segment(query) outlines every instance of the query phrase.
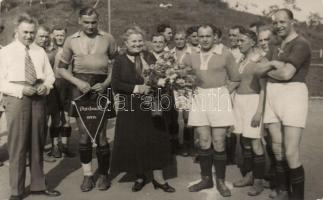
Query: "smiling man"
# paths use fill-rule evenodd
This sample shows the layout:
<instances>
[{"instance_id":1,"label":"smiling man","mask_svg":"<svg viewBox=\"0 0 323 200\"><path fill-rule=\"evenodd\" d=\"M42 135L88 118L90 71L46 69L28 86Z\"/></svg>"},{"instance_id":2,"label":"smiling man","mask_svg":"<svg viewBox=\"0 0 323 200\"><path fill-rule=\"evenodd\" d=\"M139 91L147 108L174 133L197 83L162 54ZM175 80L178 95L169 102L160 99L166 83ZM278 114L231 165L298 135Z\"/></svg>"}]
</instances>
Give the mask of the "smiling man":
<instances>
[{"instance_id":1,"label":"smiling man","mask_svg":"<svg viewBox=\"0 0 323 200\"><path fill-rule=\"evenodd\" d=\"M35 36L37 21L26 14L18 16L16 23L16 40L0 50L0 90L4 95L4 106L7 119L8 135L8 142L9 162L10 166L9 173L11 192L10 200L19 200L23 199L25 187L27 151L29 151L31 180L30 189L33 193L42 194L48 196L58 196L61 194L57 191L48 190L43 169L43 153L44 141L46 98L55 80L54 74L45 51L40 47L33 43Z\"/></svg>"},{"instance_id":2,"label":"smiling man","mask_svg":"<svg viewBox=\"0 0 323 200\"><path fill-rule=\"evenodd\" d=\"M272 139L272 147L276 157L276 166L277 170L276 174L278 182L279 192L276 198L280 200L285 199L304 200L304 170L300 158L300 145L302 134L306 124L308 109L308 90L305 81L306 76L308 72L311 60L311 49L308 41L304 38L296 33L294 26L295 23L293 13L287 9L279 9L273 16L273 29L282 40L280 47L275 48L269 56L271 63L276 69L268 73L267 98L264 119L264 123L267 123ZM288 193L292 194L289 199Z\"/></svg>"},{"instance_id":3,"label":"smiling man","mask_svg":"<svg viewBox=\"0 0 323 200\"><path fill-rule=\"evenodd\" d=\"M80 10L79 15L79 23L82 29L66 39L61 57L61 61L58 67L59 74L73 85L72 94L72 101L84 94L89 94L83 97L90 103L93 101L93 95L105 94L112 98L111 90L108 90L111 80L111 71L109 61L116 54L116 45L113 36L98 29L99 15L96 10L90 7L87 7ZM110 115L107 111L102 122L102 125L98 131L97 136L87 131L75 108L71 108L70 116L76 117L80 135L79 146L80 158L82 165L84 177L81 189L84 193L93 189L95 185L93 177L92 164L92 147L97 146L96 151L98 163L98 169L99 177L97 186L99 190L106 190L111 186L107 178L109 167L110 151L108 142L105 133L107 121L113 111L112 109ZM73 63L72 74L68 69L69 64ZM113 102L111 98L109 102Z\"/></svg>"}]
</instances>

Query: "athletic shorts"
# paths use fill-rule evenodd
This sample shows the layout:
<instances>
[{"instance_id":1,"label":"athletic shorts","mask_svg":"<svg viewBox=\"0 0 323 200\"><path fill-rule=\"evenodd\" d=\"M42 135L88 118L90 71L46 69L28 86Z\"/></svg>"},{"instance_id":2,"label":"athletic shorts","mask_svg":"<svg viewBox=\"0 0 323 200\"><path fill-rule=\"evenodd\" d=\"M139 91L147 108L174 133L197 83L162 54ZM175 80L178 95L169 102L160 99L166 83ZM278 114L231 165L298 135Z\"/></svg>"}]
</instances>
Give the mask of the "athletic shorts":
<instances>
[{"instance_id":1,"label":"athletic shorts","mask_svg":"<svg viewBox=\"0 0 323 200\"><path fill-rule=\"evenodd\" d=\"M232 126L234 123L234 114L233 116L231 97L229 92L227 88L223 86L223 87L203 89L204 88L198 88L195 95L194 93L191 108L189 114L188 125L196 127L204 126L217 127L223 127Z\"/></svg>"},{"instance_id":2,"label":"athletic shorts","mask_svg":"<svg viewBox=\"0 0 323 200\"><path fill-rule=\"evenodd\" d=\"M264 123L276 123L281 122L285 126L289 126L296 127L305 128L308 111L308 91L307 87L305 83L295 82L289 83L267 83L267 93L265 111L264 119Z\"/></svg>"},{"instance_id":3,"label":"athletic shorts","mask_svg":"<svg viewBox=\"0 0 323 200\"><path fill-rule=\"evenodd\" d=\"M257 111L258 106L259 102L259 94L235 94L235 96L233 102L233 109L235 116L235 121L234 130L233 132L237 134L242 134L244 137L249 138L261 138L261 126L255 128L251 126L251 123L254 116Z\"/></svg>"}]
</instances>

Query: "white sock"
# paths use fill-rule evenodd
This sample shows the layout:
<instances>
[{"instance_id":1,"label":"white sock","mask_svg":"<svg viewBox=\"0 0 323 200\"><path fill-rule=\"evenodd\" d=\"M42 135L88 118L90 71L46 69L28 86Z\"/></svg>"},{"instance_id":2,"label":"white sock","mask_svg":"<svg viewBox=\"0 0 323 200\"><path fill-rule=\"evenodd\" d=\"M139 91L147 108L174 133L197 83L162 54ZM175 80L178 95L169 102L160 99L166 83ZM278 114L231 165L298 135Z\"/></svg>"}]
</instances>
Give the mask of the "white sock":
<instances>
[{"instance_id":1,"label":"white sock","mask_svg":"<svg viewBox=\"0 0 323 200\"><path fill-rule=\"evenodd\" d=\"M91 162L87 164L82 163L82 167L84 176L93 176L92 167L92 162Z\"/></svg>"},{"instance_id":2,"label":"white sock","mask_svg":"<svg viewBox=\"0 0 323 200\"><path fill-rule=\"evenodd\" d=\"M67 144L68 140L68 137L61 137L61 140L62 144Z\"/></svg>"},{"instance_id":3,"label":"white sock","mask_svg":"<svg viewBox=\"0 0 323 200\"><path fill-rule=\"evenodd\" d=\"M58 137L54 137L53 139L53 143L54 145L58 145Z\"/></svg>"}]
</instances>

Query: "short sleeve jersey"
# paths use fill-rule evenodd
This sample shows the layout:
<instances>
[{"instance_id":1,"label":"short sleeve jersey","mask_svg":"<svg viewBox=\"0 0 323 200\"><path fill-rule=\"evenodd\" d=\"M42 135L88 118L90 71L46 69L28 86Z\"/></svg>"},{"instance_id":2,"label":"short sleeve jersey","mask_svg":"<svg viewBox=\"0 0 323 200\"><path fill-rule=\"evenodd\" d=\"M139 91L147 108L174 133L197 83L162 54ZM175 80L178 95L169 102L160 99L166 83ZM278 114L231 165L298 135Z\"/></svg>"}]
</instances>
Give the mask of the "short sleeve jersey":
<instances>
[{"instance_id":1,"label":"short sleeve jersey","mask_svg":"<svg viewBox=\"0 0 323 200\"><path fill-rule=\"evenodd\" d=\"M61 55L61 61L67 64L73 64L73 73L98 74L108 74L109 70L109 61L116 52L116 44L114 39L111 34L100 31L98 33L94 38L90 38L80 31L72 35L67 38L64 44L63 51Z\"/></svg>"},{"instance_id":2,"label":"short sleeve jersey","mask_svg":"<svg viewBox=\"0 0 323 200\"><path fill-rule=\"evenodd\" d=\"M221 44L216 45L204 56L201 51L193 51L190 55L185 57L182 64L190 66L195 70L197 77L199 81L198 86L202 88L214 88L222 86L226 84L226 80L228 79L232 81L240 81L240 79L237 64L232 54L227 47Z\"/></svg>"},{"instance_id":3,"label":"short sleeve jersey","mask_svg":"<svg viewBox=\"0 0 323 200\"><path fill-rule=\"evenodd\" d=\"M268 55L269 60L274 60L281 61L283 62L292 64L296 69L296 73L294 75L291 79L286 81L282 81L271 78L268 79L269 82L279 83L282 82L305 82L308 72L311 60L311 50L309 42L304 38L300 36L298 36L289 42L281 49L278 47L273 48L271 52Z\"/></svg>"}]
</instances>

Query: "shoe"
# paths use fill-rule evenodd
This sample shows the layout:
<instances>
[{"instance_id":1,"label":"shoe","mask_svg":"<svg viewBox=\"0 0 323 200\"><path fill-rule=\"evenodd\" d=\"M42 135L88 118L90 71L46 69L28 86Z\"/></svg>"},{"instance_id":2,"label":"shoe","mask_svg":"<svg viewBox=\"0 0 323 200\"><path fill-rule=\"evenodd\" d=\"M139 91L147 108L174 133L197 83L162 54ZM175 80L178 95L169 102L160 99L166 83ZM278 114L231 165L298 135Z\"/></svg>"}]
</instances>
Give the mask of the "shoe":
<instances>
[{"instance_id":1,"label":"shoe","mask_svg":"<svg viewBox=\"0 0 323 200\"><path fill-rule=\"evenodd\" d=\"M141 190L143 190L141 189L145 186L146 182L145 179L140 179L143 181L138 181L137 179L134 183L133 187L132 188L132 192L137 192Z\"/></svg>"},{"instance_id":2,"label":"shoe","mask_svg":"<svg viewBox=\"0 0 323 200\"><path fill-rule=\"evenodd\" d=\"M251 196L256 196L263 192L264 191L263 180L261 179L255 179L254 182L253 186L252 186L248 192L248 195Z\"/></svg>"},{"instance_id":3,"label":"shoe","mask_svg":"<svg viewBox=\"0 0 323 200\"><path fill-rule=\"evenodd\" d=\"M80 188L82 192L88 192L92 190L95 186L95 184L92 176L84 176L83 182L81 186L80 187Z\"/></svg>"},{"instance_id":4,"label":"shoe","mask_svg":"<svg viewBox=\"0 0 323 200\"><path fill-rule=\"evenodd\" d=\"M20 195L11 195L8 200L21 200L24 198Z\"/></svg>"},{"instance_id":5,"label":"shoe","mask_svg":"<svg viewBox=\"0 0 323 200\"><path fill-rule=\"evenodd\" d=\"M253 176L252 172L248 172L242 179L238 181L233 183L234 188L235 187L239 187L237 188L241 187L252 186L253 184Z\"/></svg>"},{"instance_id":6,"label":"shoe","mask_svg":"<svg viewBox=\"0 0 323 200\"><path fill-rule=\"evenodd\" d=\"M216 179L216 185L217 189L219 192L223 197L227 197L231 196L231 192L227 186L225 184L224 179Z\"/></svg>"},{"instance_id":7,"label":"shoe","mask_svg":"<svg viewBox=\"0 0 323 200\"><path fill-rule=\"evenodd\" d=\"M200 182L189 187L189 192L198 192L204 189L208 189L213 188L213 181L211 176L202 176L202 180Z\"/></svg>"},{"instance_id":8,"label":"shoe","mask_svg":"<svg viewBox=\"0 0 323 200\"><path fill-rule=\"evenodd\" d=\"M104 191L109 189L111 185L111 184L108 180L108 179L107 175L99 175L99 177L97 181L97 186L98 190Z\"/></svg>"},{"instance_id":9,"label":"shoe","mask_svg":"<svg viewBox=\"0 0 323 200\"><path fill-rule=\"evenodd\" d=\"M273 199L276 198L277 194L278 196L276 189L271 189L270 191L269 198Z\"/></svg>"},{"instance_id":10,"label":"shoe","mask_svg":"<svg viewBox=\"0 0 323 200\"><path fill-rule=\"evenodd\" d=\"M288 191L279 191L278 190L277 195L274 199L273 197L273 200L289 200L289 198Z\"/></svg>"},{"instance_id":11,"label":"shoe","mask_svg":"<svg viewBox=\"0 0 323 200\"><path fill-rule=\"evenodd\" d=\"M44 162L52 163L56 162L56 159L54 157L50 156L46 153L45 154L44 152L43 157Z\"/></svg>"},{"instance_id":12,"label":"shoe","mask_svg":"<svg viewBox=\"0 0 323 200\"><path fill-rule=\"evenodd\" d=\"M152 182L153 185L155 190L159 188L161 189L165 192L167 192L172 193L176 191L175 189L166 182L167 183L161 184L159 183L153 179Z\"/></svg>"},{"instance_id":13,"label":"shoe","mask_svg":"<svg viewBox=\"0 0 323 200\"><path fill-rule=\"evenodd\" d=\"M61 148L60 149L60 150L65 158L66 157L72 158L76 156L76 154L70 151L69 152L68 145L66 144L62 144Z\"/></svg>"},{"instance_id":14,"label":"shoe","mask_svg":"<svg viewBox=\"0 0 323 200\"><path fill-rule=\"evenodd\" d=\"M51 152L51 155L55 158L61 158L62 157L62 153L59 148L58 145L53 145Z\"/></svg>"},{"instance_id":15,"label":"shoe","mask_svg":"<svg viewBox=\"0 0 323 200\"><path fill-rule=\"evenodd\" d=\"M47 190L39 191L31 191L31 194L34 195L43 195L49 197L56 197L61 195L61 193L59 191L46 189Z\"/></svg>"}]
</instances>

